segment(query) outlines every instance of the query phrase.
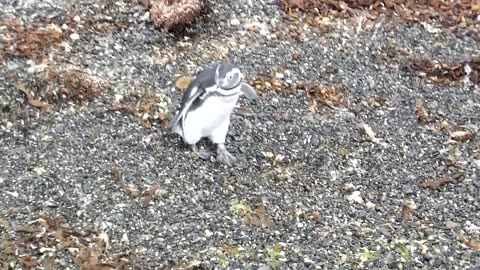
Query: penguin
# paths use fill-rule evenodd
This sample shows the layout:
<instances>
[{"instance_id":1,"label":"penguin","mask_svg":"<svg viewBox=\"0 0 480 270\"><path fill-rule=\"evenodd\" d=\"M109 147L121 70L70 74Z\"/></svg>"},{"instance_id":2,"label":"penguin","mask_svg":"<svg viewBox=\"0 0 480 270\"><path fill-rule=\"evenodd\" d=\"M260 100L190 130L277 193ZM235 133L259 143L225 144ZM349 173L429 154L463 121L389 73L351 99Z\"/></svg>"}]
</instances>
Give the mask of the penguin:
<instances>
[{"instance_id":1,"label":"penguin","mask_svg":"<svg viewBox=\"0 0 480 270\"><path fill-rule=\"evenodd\" d=\"M194 153L202 159L207 160L215 154L210 151L198 149L197 144L202 138L206 137L217 146L216 160L221 163L231 166L238 160L225 147L226 136L230 125L230 116L238 100L242 93L248 98L252 100L258 99L258 96L254 88L244 82L244 76L236 65L226 62L221 62L208 67L199 72L196 77L189 85L183 95L181 102L181 107L170 122L170 129L176 134L180 135Z\"/></svg>"}]
</instances>

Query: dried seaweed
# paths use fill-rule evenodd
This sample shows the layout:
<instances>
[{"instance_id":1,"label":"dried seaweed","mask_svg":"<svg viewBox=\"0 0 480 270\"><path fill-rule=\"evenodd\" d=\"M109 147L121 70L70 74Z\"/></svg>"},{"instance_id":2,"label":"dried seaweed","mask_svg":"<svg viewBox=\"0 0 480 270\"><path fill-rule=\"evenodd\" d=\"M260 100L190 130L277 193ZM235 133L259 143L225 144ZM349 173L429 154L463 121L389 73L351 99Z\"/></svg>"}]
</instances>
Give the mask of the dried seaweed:
<instances>
[{"instance_id":1,"label":"dried seaweed","mask_svg":"<svg viewBox=\"0 0 480 270\"><path fill-rule=\"evenodd\" d=\"M45 108L46 106L46 104L37 97L35 97L31 94L29 90L26 89L25 85L21 84L17 84L17 89L25 94L26 97L29 104L37 108Z\"/></svg>"},{"instance_id":2,"label":"dried seaweed","mask_svg":"<svg viewBox=\"0 0 480 270\"><path fill-rule=\"evenodd\" d=\"M418 99L417 100L416 111L415 111L417 119L421 124L424 124L429 123L432 119L427 112L427 111L424 106L424 102L422 100Z\"/></svg>"},{"instance_id":3,"label":"dried seaweed","mask_svg":"<svg viewBox=\"0 0 480 270\"><path fill-rule=\"evenodd\" d=\"M275 71L273 70L267 73L263 72L259 72L258 75L247 81L250 85L254 86L257 91L262 95L264 91L268 91L270 89L280 93L293 93L296 89L296 85L292 84L289 84L286 82L277 78L276 76L276 72L283 71L281 67L278 67Z\"/></svg>"},{"instance_id":4,"label":"dried seaweed","mask_svg":"<svg viewBox=\"0 0 480 270\"><path fill-rule=\"evenodd\" d=\"M156 28L167 30L180 30L194 23L201 15L207 11L207 0L138 0L150 11L150 16Z\"/></svg>"},{"instance_id":5,"label":"dried seaweed","mask_svg":"<svg viewBox=\"0 0 480 270\"><path fill-rule=\"evenodd\" d=\"M2 49L0 49L0 60L4 60L8 56L18 56L30 59L37 63L47 56L51 49L61 42L66 37L66 33L58 27L52 27L55 26L46 24L38 26L32 25L23 26L17 19L12 21L0 21L0 26L6 27L7 31L7 38L3 39L0 39L0 44L2 45Z\"/></svg>"},{"instance_id":6,"label":"dried seaweed","mask_svg":"<svg viewBox=\"0 0 480 270\"><path fill-rule=\"evenodd\" d=\"M146 128L151 128L154 120L155 121L157 120L165 126L169 124L168 123L166 117L167 107L168 103L165 96L159 93L156 93L150 90L145 90L139 100L135 106L135 109L140 119L142 126Z\"/></svg>"},{"instance_id":7,"label":"dried seaweed","mask_svg":"<svg viewBox=\"0 0 480 270\"><path fill-rule=\"evenodd\" d=\"M323 85L317 82L305 82L307 83L302 83L298 85L298 89L303 89L306 91L307 95L312 101L312 105L310 109L313 112L315 112L318 103L329 106L343 106L343 102L344 88L341 86L333 86Z\"/></svg>"},{"instance_id":8,"label":"dried seaweed","mask_svg":"<svg viewBox=\"0 0 480 270\"><path fill-rule=\"evenodd\" d=\"M82 104L87 101L91 101L96 97L100 96L104 91L104 87L90 75L80 69L72 67L62 69L56 68L48 69L43 73L41 74L41 78L47 83L47 87L45 91L45 98L51 102L56 103L62 101L67 102L72 101L79 104Z\"/></svg>"},{"instance_id":9,"label":"dried seaweed","mask_svg":"<svg viewBox=\"0 0 480 270\"><path fill-rule=\"evenodd\" d=\"M420 184L421 187L436 190L440 188L442 186L455 181L456 179L452 177L441 177L443 178L438 178L430 180L428 180Z\"/></svg>"},{"instance_id":10,"label":"dried seaweed","mask_svg":"<svg viewBox=\"0 0 480 270\"><path fill-rule=\"evenodd\" d=\"M444 0L381 0L345 0L341 1L337 0L280 0L279 4L281 9L287 14L291 16L297 11L309 14L321 15L334 14L338 16L346 17L362 11L367 11L376 16L383 14L387 16L396 15L408 23L422 22L432 23L436 22L445 27L456 25L471 25L475 23L476 18L480 13L480 2L469 0L452 1Z\"/></svg>"},{"instance_id":11,"label":"dried seaweed","mask_svg":"<svg viewBox=\"0 0 480 270\"><path fill-rule=\"evenodd\" d=\"M110 255L108 235L97 231L93 229L89 230L77 230L68 225L63 218L42 217L31 222L24 227L9 232L0 244L0 262L7 262L27 269L41 265L49 264L51 269L56 269L60 266L49 256L44 256L45 251L55 256L62 256L69 255L78 266L83 269L124 269L133 259L133 253L127 254L122 254L114 256Z\"/></svg>"},{"instance_id":12,"label":"dried seaweed","mask_svg":"<svg viewBox=\"0 0 480 270\"><path fill-rule=\"evenodd\" d=\"M418 72L422 72L425 76L424 78L427 82L434 83L439 83L446 84L464 79L467 75L470 81L475 84L480 85L480 55L467 60L446 64L436 60L426 59L408 59L409 63L407 69Z\"/></svg>"}]
</instances>

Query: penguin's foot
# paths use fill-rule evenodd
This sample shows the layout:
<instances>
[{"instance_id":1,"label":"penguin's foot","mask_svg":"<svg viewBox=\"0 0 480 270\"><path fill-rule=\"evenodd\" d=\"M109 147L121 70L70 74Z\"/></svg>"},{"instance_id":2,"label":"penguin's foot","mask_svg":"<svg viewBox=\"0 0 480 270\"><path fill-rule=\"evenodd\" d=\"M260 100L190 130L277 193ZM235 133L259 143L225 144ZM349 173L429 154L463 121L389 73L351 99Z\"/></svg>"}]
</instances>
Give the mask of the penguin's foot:
<instances>
[{"instance_id":1,"label":"penguin's foot","mask_svg":"<svg viewBox=\"0 0 480 270\"><path fill-rule=\"evenodd\" d=\"M190 146L192 150L196 155L202 159L207 160L211 158L209 157L212 157L214 153L210 151L206 150L199 150L196 145L190 145Z\"/></svg>"},{"instance_id":2,"label":"penguin's foot","mask_svg":"<svg viewBox=\"0 0 480 270\"><path fill-rule=\"evenodd\" d=\"M217 153L217 158L216 158L218 162L231 166L237 161L236 157L235 157L230 153L229 153L224 144L218 144Z\"/></svg>"}]
</instances>

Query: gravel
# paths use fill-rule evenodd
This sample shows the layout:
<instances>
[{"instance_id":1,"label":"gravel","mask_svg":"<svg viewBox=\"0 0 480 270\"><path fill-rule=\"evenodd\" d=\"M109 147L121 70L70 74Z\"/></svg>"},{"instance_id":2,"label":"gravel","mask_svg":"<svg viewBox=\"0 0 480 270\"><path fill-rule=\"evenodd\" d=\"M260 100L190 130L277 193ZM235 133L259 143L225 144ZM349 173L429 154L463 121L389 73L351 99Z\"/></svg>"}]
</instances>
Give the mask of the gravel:
<instances>
[{"instance_id":1,"label":"gravel","mask_svg":"<svg viewBox=\"0 0 480 270\"><path fill-rule=\"evenodd\" d=\"M480 120L480 89L467 80L451 85L428 84L420 77L397 66L390 68L375 59L375 52L386 52L392 48L414 58L428 57L448 62L466 58L480 51L480 43L471 36L458 37L448 31L433 33L420 25L408 26L381 19L374 21L364 20L361 28L357 19L333 20L326 30L307 26L299 41L289 40L290 27L277 6L266 1L214 1L210 17L193 26L183 37L155 30L141 6L125 1L98 1L97 5L73 2L32 0L0 4L2 18L18 18L27 23L49 17L62 26L65 9L74 9L82 25L89 16L109 17L128 26L124 29L116 27L103 31L71 26L71 34L58 49L53 49L51 65L68 63L82 68L94 77L110 82L104 94L84 104L69 102L50 104L46 111L28 105L24 95L14 87L13 80L32 81L36 75L28 72L30 65L23 57L2 62L0 87L0 218L14 228L0 237L3 242L18 228L42 216L60 216L73 228L84 230L91 228L108 235L110 254L136 253L127 269L155 269L197 265L202 269L433 269L479 269L480 213L480 144L478 140ZM182 93L173 87L179 77L191 75L209 63L225 58L239 65L249 80L282 66L275 78L284 82L315 81L323 85L344 86L344 105L333 108L321 104L312 112L310 99L301 88L292 93L264 90L259 101L239 100L245 115L239 108L233 116L226 147L242 161L235 167L229 168L215 162L196 159L178 137L173 135L157 120L150 129L143 127L137 116L110 111L121 100L132 101L146 89L159 93L169 101L164 112L169 118L178 106ZM260 217L272 219L274 226L246 224L238 209L249 208ZM419 185L427 180L452 176L461 171L461 177L434 191ZM55 254L57 266L79 269L69 252L58 250ZM435 120L426 124L419 123L415 113L418 99L424 101L426 110ZM451 141L450 133L465 126L475 135L467 141ZM141 193L153 186L159 187L149 203ZM364 124L370 127L378 140L374 140L361 129ZM254 211L261 202L266 206L266 216ZM438 131L441 121L449 122L446 129Z\"/></svg>"}]
</instances>

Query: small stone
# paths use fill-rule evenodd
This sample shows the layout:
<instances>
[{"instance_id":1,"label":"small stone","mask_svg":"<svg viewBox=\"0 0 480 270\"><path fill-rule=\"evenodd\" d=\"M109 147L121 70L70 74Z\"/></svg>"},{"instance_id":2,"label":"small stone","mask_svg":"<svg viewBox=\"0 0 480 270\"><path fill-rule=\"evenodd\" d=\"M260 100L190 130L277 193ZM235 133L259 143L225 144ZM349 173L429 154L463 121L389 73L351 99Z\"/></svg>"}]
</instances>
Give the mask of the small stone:
<instances>
[{"instance_id":1,"label":"small stone","mask_svg":"<svg viewBox=\"0 0 480 270\"><path fill-rule=\"evenodd\" d=\"M230 20L230 24L233 26L237 26L240 25L240 21L236 18Z\"/></svg>"},{"instance_id":2,"label":"small stone","mask_svg":"<svg viewBox=\"0 0 480 270\"><path fill-rule=\"evenodd\" d=\"M16 62L9 62L7 65L7 69L10 71L12 71L17 69L21 66Z\"/></svg>"},{"instance_id":3,"label":"small stone","mask_svg":"<svg viewBox=\"0 0 480 270\"><path fill-rule=\"evenodd\" d=\"M480 159L474 159L473 162L476 166L480 168Z\"/></svg>"},{"instance_id":4,"label":"small stone","mask_svg":"<svg viewBox=\"0 0 480 270\"><path fill-rule=\"evenodd\" d=\"M206 231L205 229L205 236L207 237L211 237L213 235L213 231L212 233L211 231L207 229Z\"/></svg>"},{"instance_id":5,"label":"small stone","mask_svg":"<svg viewBox=\"0 0 480 270\"><path fill-rule=\"evenodd\" d=\"M304 258L304 263L309 264L313 264L314 262L314 261L307 257Z\"/></svg>"},{"instance_id":6,"label":"small stone","mask_svg":"<svg viewBox=\"0 0 480 270\"><path fill-rule=\"evenodd\" d=\"M71 39L74 40L78 40L80 38L78 34L76 33L72 33L70 36Z\"/></svg>"},{"instance_id":7,"label":"small stone","mask_svg":"<svg viewBox=\"0 0 480 270\"><path fill-rule=\"evenodd\" d=\"M148 10L147 12L145 12L143 16L141 18L142 21L148 21L150 17L150 14Z\"/></svg>"},{"instance_id":8,"label":"small stone","mask_svg":"<svg viewBox=\"0 0 480 270\"><path fill-rule=\"evenodd\" d=\"M124 233L121 240L124 242L128 242L129 240L127 233Z\"/></svg>"},{"instance_id":9,"label":"small stone","mask_svg":"<svg viewBox=\"0 0 480 270\"><path fill-rule=\"evenodd\" d=\"M447 228L451 229L455 228L459 226L459 224L451 221L446 221L445 225L446 225Z\"/></svg>"}]
</instances>

